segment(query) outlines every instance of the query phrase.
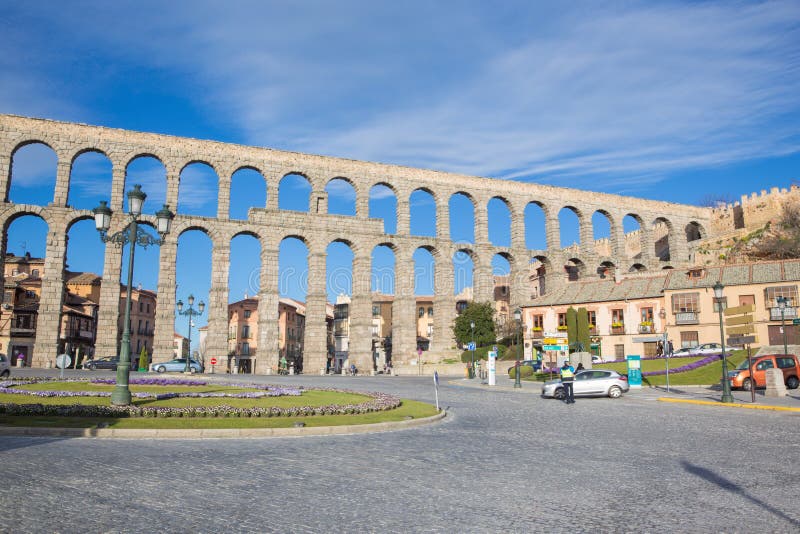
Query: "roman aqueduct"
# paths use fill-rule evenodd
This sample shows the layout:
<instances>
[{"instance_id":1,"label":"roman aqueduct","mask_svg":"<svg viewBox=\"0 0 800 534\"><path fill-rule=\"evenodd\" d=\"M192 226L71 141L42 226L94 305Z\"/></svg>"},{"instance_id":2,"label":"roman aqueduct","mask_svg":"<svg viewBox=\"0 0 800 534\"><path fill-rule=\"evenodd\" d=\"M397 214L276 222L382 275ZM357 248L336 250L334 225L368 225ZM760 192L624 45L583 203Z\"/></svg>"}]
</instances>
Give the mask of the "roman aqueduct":
<instances>
[{"instance_id":1,"label":"roman aqueduct","mask_svg":"<svg viewBox=\"0 0 800 534\"><path fill-rule=\"evenodd\" d=\"M415 357L416 327L412 254L420 247L431 252L435 260L435 338L441 346L453 346L451 326L456 313L452 261L454 254L463 250L474 262L473 293L478 302L493 299L492 259L497 253L509 261L511 306L530 301L530 263L535 260L546 270L548 286L567 282L565 267L581 276L596 276L605 269L652 270L690 265L693 241L706 237L711 211L706 208L563 188L214 142L0 114L0 198L0 220L3 230L2 250L6 251L7 229L16 218L34 214L47 222L48 233L33 365L42 366L56 355L64 290L64 273L68 231L76 222L94 217L91 211L74 209L67 204L73 161L84 152L100 152L110 159L113 167L110 206L114 211L112 233L128 224L123 209L124 192L134 184L126 183L127 164L139 156L154 156L166 167L166 200L175 212L182 168L199 161L211 166L219 178L217 217L200 217L178 213L165 243L161 246L153 361L171 358L175 323L177 242L183 232L200 229L213 241L211 287L208 305L207 354L227 354L230 244L235 235L248 234L260 240L259 349L278 356L278 246L284 238L295 237L305 242L308 250L308 290L306 303L305 366L308 370L324 367L326 355L326 247L335 240L347 244L353 252L350 353L359 367L368 368L371 356L371 291L369 274L373 248L388 245L396 254L392 329L394 357L401 362ZM30 143L43 143L53 150L58 158L54 198L47 206L9 203L14 153ZM97 354L116 354L122 250L110 244L105 249L96 350ZM247 221L229 219L231 175L241 168L255 169L264 178L268 193L265 207L250 209ZM436 206L436 237L411 235L409 225L409 196L420 189L432 195ZM458 193L470 199L474 212L474 243L456 243L450 239L449 199ZM279 210L277 192L282 178L290 174L301 174L312 185L308 212ZM397 232L385 234L382 219L369 218L369 190L378 183L389 187L397 197ZM511 247L494 246L488 237L487 204L496 197L508 207L511 223ZM355 216L328 214L326 184L333 179L345 180L356 190ZM545 215L546 249L530 250L525 247L524 211L530 202L539 206ZM579 219L580 245L564 248L560 247L558 214L564 207L573 211ZM601 246L593 239L592 216L598 211L609 220L610 235ZM639 222L637 254L631 257L622 222L627 215ZM276 364L267 358L259 358L256 373ZM144 216L153 225L156 218Z\"/></svg>"}]
</instances>

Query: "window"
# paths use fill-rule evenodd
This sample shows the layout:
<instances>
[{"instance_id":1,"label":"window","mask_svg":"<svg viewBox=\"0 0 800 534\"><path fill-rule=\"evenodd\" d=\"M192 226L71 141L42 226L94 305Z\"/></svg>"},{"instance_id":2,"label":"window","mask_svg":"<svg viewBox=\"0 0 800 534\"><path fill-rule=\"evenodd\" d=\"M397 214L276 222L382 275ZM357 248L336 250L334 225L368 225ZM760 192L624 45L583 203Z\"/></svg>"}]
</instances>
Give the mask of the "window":
<instances>
[{"instance_id":1,"label":"window","mask_svg":"<svg viewBox=\"0 0 800 534\"><path fill-rule=\"evenodd\" d=\"M250 351L249 344L248 342L244 342L243 344L242 342L241 354L246 356L250 355Z\"/></svg>"},{"instance_id":2,"label":"window","mask_svg":"<svg viewBox=\"0 0 800 534\"><path fill-rule=\"evenodd\" d=\"M33 269L31 272L31 277L34 278L39 278L39 270L37 269Z\"/></svg>"},{"instance_id":3,"label":"window","mask_svg":"<svg viewBox=\"0 0 800 534\"><path fill-rule=\"evenodd\" d=\"M756 365L756 370L764 370L773 368L773 364L772 360L768 359L760 362Z\"/></svg>"},{"instance_id":4,"label":"window","mask_svg":"<svg viewBox=\"0 0 800 534\"><path fill-rule=\"evenodd\" d=\"M614 344L615 355L615 359L618 360L624 360L625 358L625 345L623 344L616 344L615 346Z\"/></svg>"},{"instance_id":5,"label":"window","mask_svg":"<svg viewBox=\"0 0 800 534\"><path fill-rule=\"evenodd\" d=\"M624 326L624 309L612 309L612 327L619 327Z\"/></svg>"},{"instance_id":6,"label":"window","mask_svg":"<svg viewBox=\"0 0 800 534\"><path fill-rule=\"evenodd\" d=\"M533 329L536 331L541 331L543 328L543 315L533 315Z\"/></svg>"},{"instance_id":7,"label":"window","mask_svg":"<svg viewBox=\"0 0 800 534\"><path fill-rule=\"evenodd\" d=\"M380 306L376 305L373 305L372 308L372 315L375 316L379 316L380 314Z\"/></svg>"},{"instance_id":8,"label":"window","mask_svg":"<svg viewBox=\"0 0 800 534\"><path fill-rule=\"evenodd\" d=\"M787 369L795 367L795 362L793 358L787 357L777 357L776 359L777 363L777 367L781 369Z\"/></svg>"},{"instance_id":9,"label":"window","mask_svg":"<svg viewBox=\"0 0 800 534\"><path fill-rule=\"evenodd\" d=\"M15 269L12 270L12 276L15 276L19 274L19 270L15 268Z\"/></svg>"},{"instance_id":10,"label":"window","mask_svg":"<svg viewBox=\"0 0 800 534\"><path fill-rule=\"evenodd\" d=\"M672 309L673 313L692 312L696 313L700 311L698 302L699 300L699 293L679 293L672 296Z\"/></svg>"},{"instance_id":11,"label":"window","mask_svg":"<svg viewBox=\"0 0 800 534\"><path fill-rule=\"evenodd\" d=\"M765 289L765 300L767 308L774 307L778 307L777 298L782 297L788 300L788 306L792 307L796 306L798 298L797 286L777 286L775 287L770 287Z\"/></svg>"},{"instance_id":12,"label":"window","mask_svg":"<svg viewBox=\"0 0 800 534\"><path fill-rule=\"evenodd\" d=\"M640 311L641 319L641 323L651 323L652 325L654 315L653 314L653 307L647 307L645 308L641 308Z\"/></svg>"},{"instance_id":13,"label":"window","mask_svg":"<svg viewBox=\"0 0 800 534\"><path fill-rule=\"evenodd\" d=\"M418 315L420 318L424 317L425 312L425 308L423 307L419 307L418 311Z\"/></svg>"},{"instance_id":14,"label":"window","mask_svg":"<svg viewBox=\"0 0 800 534\"><path fill-rule=\"evenodd\" d=\"M433 315L433 307L428 307L427 311L428 317L432 317Z\"/></svg>"},{"instance_id":15,"label":"window","mask_svg":"<svg viewBox=\"0 0 800 534\"><path fill-rule=\"evenodd\" d=\"M681 348L693 348L699 345L698 331L687 331L685 332L681 332Z\"/></svg>"},{"instance_id":16,"label":"window","mask_svg":"<svg viewBox=\"0 0 800 534\"><path fill-rule=\"evenodd\" d=\"M150 314L150 305L148 302L146 305L146 313Z\"/></svg>"},{"instance_id":17,"label":"window","mask_svg":"<svg viewBox=\"0 0 800 534\"><path fill-rule=\"evenodd\" d=\"M705 270L703 269L693 269L688 271L687 275L690 280L695 280L703 278L705 274Z\"/></svg>"},{"instance_id":18,"label":"window","mask_svg":"<svg viewBox=\"0 0 800 534\"><path fill-rule=\"evenodd\" d=\"M142 313L143 313L144 307L144 303L140 301L139 304L139 312Z\"/></svg>"},{"instance_id":19,"label":"window","mask_svg":"<svg viewBox=\"0 0 800 534\"><path fill-rule=\"evenodd\" d=\"M755 305L755 296L753 295L740 295L739 298L739 306L751 305Z\"/></svg>"},{"instance_id":20,"label":"window","mask_svg":"<svg viewBox=\"0 0 800 534\"><path fill-rule=\"evenodd\" d=\"M727 297L723 297L719 300L717 300L716 296L713 300L713 310L715 313L719 313L720 309L723 311L728 308L727 307Z\"/></svg>"},{"instance_id":21,"label":"window","mask_svg":"<svg viewBox=\"0 0 800 534\"><path fill-rule=\"evenodd\" d=\"M244 325L242 328L242 338L246 339L250 337L250 329L249 325Z\"/></svg>"},{"instance_id":22,"label":"window","mask_svg":"<svg viewBox=\"0 0 800 534\"><path fill-rule=\"evenodd\" d=\"M558 326L561 327L565 327L567 326L566 313L559 313L558 316Z\"/></svg>"},{"instance_id":23,"label":"window","mask_svg":"<svg viewBox=\"0 0 800 534\"><path fill-rule=\"evenodd\" d=\"M373 325L372 328L372 335L373 337L377 337L379 334L379 329L378 325Z\"/></svg>"},{"instance_id":24,"label":"window","mask_svg":"<svg viewBox=\"0 0 800 534\"><path fill-rule=\"evenodd\" d=\"M588 319L589 327L592 328L596 328L596 311L588 311Z\"/></svg>"},{"instance_id":25,"label":"window","mask_svg":"<svg viewBox=\"0 0 800 534\"><path fill-rule=\"evenodd\" d=\"M247 319L251 317L251 310L245 310L244 313L244 318Z\"/></svg>"},{"instance_id":26,"label":"window","mask_svg":"<svg viewBox=\"0 0 800 534\"><path fill-rule=\"evenodd\" d=\"M146 330L145 334L149 335L150 330L149 327L149 320L148 320L146 321L145 322L145 330Z\"/></svg>"}]
</instances>

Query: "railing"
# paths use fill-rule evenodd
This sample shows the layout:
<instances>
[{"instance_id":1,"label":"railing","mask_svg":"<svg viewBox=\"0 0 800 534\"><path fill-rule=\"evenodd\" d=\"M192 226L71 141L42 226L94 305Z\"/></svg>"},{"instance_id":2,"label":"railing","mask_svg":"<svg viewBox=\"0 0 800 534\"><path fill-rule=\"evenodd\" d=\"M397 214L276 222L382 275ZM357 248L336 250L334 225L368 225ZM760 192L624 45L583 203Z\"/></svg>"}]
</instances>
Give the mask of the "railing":
<instances>
[{"instance_id":1,"label":"railing","mask_svg":"<svg viewBox=\"0 0 800 534\"><path fill-rule=\"evenodd\" d=\"M699 324L698 312L679 312L675 314L676 320L676 324L678 325Z\"/></svg>"},{"instance_id":2,"label":"railing","mask_svg":"<svg viewBox=\"0 0 800 534\"><path fill-rule=\"evenodd\" d=\"M11 330L11 334L14 335L18 335L22 336L29 335L35 335L37 329L33 328L28 328L12 327Z\"/></svg>"},{"instance_id":3,"label":"railing","mask_svg":"<svg viewBox=\"0 0 800 534\"><path fill-rule=\"evenodd\" d=\"M793 307L788 307L783 309L783 318L781 312L781 308L776 307L772 307L770 310L770 321L780 321L783 319L793 319L797 318L797 308Z\"/></svg>"},{"instance_id":4,"label":"railing","mask_svg":"<svg viewBox=\"0 0 800 534\"><path fill-rule=\"evenodd\" d=\"M624 325L622 326L612 326L611 329L611 334L614 335L621 335L625 334L625 329Z\"/></svg>"},{"instance_id":5,"label":"railing","mask_svg":"<svg viewBox=\"0 0 800 534\"><path fill-rule=\"evenodd\" d=\"M543 336L543 333L540 329L539 331L532 331L532 338L537 339L541 339L545 336Z\"/></svg>"}]
</instances>

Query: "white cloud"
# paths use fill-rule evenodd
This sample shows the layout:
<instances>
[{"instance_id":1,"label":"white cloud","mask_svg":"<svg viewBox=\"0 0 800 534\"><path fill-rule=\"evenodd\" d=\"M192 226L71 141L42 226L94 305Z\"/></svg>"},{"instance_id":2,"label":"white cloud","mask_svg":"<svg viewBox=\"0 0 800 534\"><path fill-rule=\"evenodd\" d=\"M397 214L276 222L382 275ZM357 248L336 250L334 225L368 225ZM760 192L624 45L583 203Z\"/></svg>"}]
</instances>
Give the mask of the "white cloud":
<instances>
[{"instance_id":1,"label":"white cloud","mask_svg":"<svg viewBox=\"0 0 800 534\"><path fill-rule=\"evenodd\" d=\"M242 131L247 143L330 155L619 192L634 192L651 186L672 172L800 151L798 90L800 86L800 37L797 25L800 4L778 1L759 3L652 3L543 5L512 4L501 10L476 4L455 11L450 4L407 3L392 5L353 2L288 4L191 2L159 5L155 17L152 4L101 4L87 17L88 10L68 9L48 24L71 28L74 39L63 45L69 57L78 57L85 48L103 50L121 61L169 73L177 91L194 101L209 117ZM47 77L34 71L22 77L16 65L14 79L24 89ZM45 106L57 106L58 94L40 87L33 99ZM0 90L0 104L6 109L30 110ZM14 49L2 48L12 58Z\"/></svg>"}]
</instances>

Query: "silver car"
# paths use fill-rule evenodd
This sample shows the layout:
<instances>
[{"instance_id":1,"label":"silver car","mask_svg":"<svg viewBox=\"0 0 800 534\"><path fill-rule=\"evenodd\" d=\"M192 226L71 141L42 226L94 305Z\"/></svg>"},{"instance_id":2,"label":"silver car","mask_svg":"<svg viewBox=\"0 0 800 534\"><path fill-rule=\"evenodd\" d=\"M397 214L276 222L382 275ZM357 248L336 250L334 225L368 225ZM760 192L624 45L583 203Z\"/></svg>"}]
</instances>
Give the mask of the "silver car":
<instances>
[{"instance_id":1,"label":"silver car","mask_svg":"<svg viewBox=\"0 0 800 534\"><path fill-rule=\"evenodd\" d=\"M183 372L186 368L186 358L177 358L166 362L152 363L148 369L152 372L156 372L161 373L169 371L170 372ZM191 373L203 373L203 367L197 360L191 359L189 368Z\"/></svg>"},{"instance_id":2,"label":"silver car","mask_svg":"<svg viewBox=\"0 0 800 534\"><path fill-rule=\"evenodd\" d=\"M612 370L601 369L603 370L587 370L576 372L573 384L574 396L607 396L613 398L619 398L623 392L628 392L630 388L626 377ZM542 396L563 399L565 394L563 386L560 380L551 380L544 383L542 389Z\"/></svg>"}]
</instances>

